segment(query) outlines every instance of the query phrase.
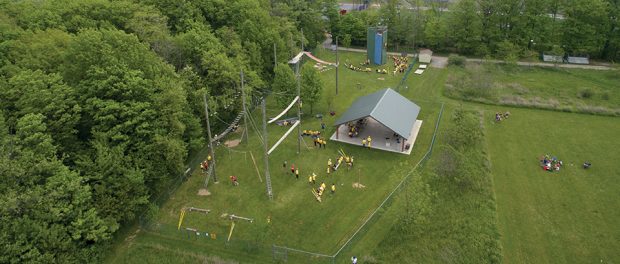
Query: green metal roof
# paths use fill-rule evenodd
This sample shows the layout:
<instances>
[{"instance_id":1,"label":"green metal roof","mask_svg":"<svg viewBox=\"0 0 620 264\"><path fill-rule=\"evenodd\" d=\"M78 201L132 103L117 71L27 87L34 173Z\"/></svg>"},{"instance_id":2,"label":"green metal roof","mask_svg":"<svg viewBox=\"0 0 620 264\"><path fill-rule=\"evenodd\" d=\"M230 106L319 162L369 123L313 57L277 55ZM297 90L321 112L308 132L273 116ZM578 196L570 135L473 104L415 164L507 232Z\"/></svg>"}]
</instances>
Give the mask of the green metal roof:
<instances>
[{"instance_id":1,"label":"green metal roof","mask_svg":"<svg viewBox=\"0 0 620 264\"><path fill-rule=\"evenodd\" d=\"M420 111L420 107L390 88L387 88L362 97L356 100L349 108L334 124L336 126L367 117L371 117L399 135L405 138L409 138L414 124Z\"/></svg>"}]
</instances>

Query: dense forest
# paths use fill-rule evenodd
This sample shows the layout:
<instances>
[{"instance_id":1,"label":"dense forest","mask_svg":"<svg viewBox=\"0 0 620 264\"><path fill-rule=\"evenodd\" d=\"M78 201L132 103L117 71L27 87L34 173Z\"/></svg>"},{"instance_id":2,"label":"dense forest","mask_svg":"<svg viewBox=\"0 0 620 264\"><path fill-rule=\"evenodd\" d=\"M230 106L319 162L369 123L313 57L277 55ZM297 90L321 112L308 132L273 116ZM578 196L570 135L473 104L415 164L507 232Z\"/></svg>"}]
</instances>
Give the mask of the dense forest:
<instances>
[{"instance_id":1,"label":"dense forest","mask_svg":"<svg viewBox=\"0 0 620 264\"><path fill-rule=\"evenodd\" d=\"M306 44L321 41L323 30L320 17L319 6L310 6L304 1L283 1L271 9L269 1L240 0L236 1L171 1L155 0L133 1L81 0L53 1L1 1L0 6L0 198L0 262L89 262L97 259L119 227L136 219L137 215L147 209L152 198L182 172L189 154L205 145L205 136L203 94L209 94L209 105L217 120L229 120L239 112L239 71L244 70L247 93L258 97L268 89L273 75L274 45L281 54L279 61L284 62L301 40L300 29L303 24ZM215 131L226 124L215 122Z\"/></svg>"},{"instance_id":2,"label":"dense forest","mask_svg":"<svg viewBox=\"0 0 620 264\"><path fill-rule=\"evenodd\" d=\"M330 15L329 30L339 37L343 45L366 46L366 29L368 25L384 24L388 27L388 44L397 50L410 50L414 47L425 47L444 52L456 52L466 55L491 56L503 59L510 56L517 57L536 57L542 52L561 56L565 54L585 56L612 61L620 59L620 0L460 0L450 3L446 1L402 0L385 0L381 9L371 9L360 12L351 12L344 16Z\"/></svg>"},{"instance_id":3,"label":"dense forest","mask_svg":"<svg viewBox=\"0 0 620 264\"><path fill-rule=\"evenodd\" d=\"M287 60L302 44L310 51L325 39L325 32L331 32L346 45L365 43L366 25L385 23L391 28L390 41L395 45L416 45L471 54L498 54L507 48L541 50L562 49L573 53L584 53L611 60L619 58L618 0L542 0L512 1L462 0L447 11L434 5L428 10L413 12L390 0L377 11L365 11L339 15L337 0L208 0L204 1L128 0L94 0L20 1L0 0L0 226L0 263L35 262L91 262L100 258L116 232L151 206L152 199L183 171L189 155L204 146L206 133L202 97L208 93L210 111L216 118L214 131L221 128L239 112L239 71L244 70L247 93L257 98L273 90L285 92L291 89L292 71L284 66L274 74L274 66ZM305 87L311 106L321 92ZM315 72L304 66L305 77ZM316 85L310 77L306 77L308 86ZM279 54L274 62L274 46ZM554 14L563 14L560 21Z\"/></svg>"}]
</instances>

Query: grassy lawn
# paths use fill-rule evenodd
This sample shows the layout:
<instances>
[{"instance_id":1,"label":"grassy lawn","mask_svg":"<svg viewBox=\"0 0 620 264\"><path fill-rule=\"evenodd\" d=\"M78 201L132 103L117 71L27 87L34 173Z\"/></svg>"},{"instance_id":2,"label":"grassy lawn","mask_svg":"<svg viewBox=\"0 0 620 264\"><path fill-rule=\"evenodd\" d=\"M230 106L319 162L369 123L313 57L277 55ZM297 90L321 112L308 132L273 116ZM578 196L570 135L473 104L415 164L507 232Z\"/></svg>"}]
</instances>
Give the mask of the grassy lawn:
<instances>
[{"instance_id":1,"label":"grassy lawn","mask_svg":"<svg viewBox=\"0 0 620 264\"><path fill-rule=\"evenodd\" d=\"M620 155L620 142L617 137L620 130L620 119L616 118L521 109L509 109L513 115L507 120L499 124L492 123L492 111L486 119L487 123L489 148L493 167L494 184L498 207L499 224L506 263L618 263L620 259L620 212L618 208L620 197L620 166L617 160ZM563 168L557 173L544 172L539 166L538 157L547 153L556 156L564 162ZM580 165L587 160L594 164L589 170L583 170Z\"/></svg>"},{"instance_id":2,"label":"grassy lawn","mask_svg":"<svg viewBox=\"0 0 620 264\"><path fill-rule=\"evenodd\" d=\"M210 196L198 196L197 191L204 186L204 176L197 170L158 211L151 229L138 228L127 231L127 237L111 252L108 263L151 263L235 261L243 263L273 263L271 244L331 255L340 248L402 179L404 171L418 162L429 146L442 100L446 103L436 147L443 145L445 131L451 127L450 114L459 106L484 113L485 142L469 152L477 165L490 163L491 170L483 173L483 191L465 193L439 178L432 176L438 164L437 150L420 173L436 194L428 224L416 227L416 236L402 236L397 231L409 196L399 191L340 254L336 263L348 263L351 255L366 256L366 262L391 263L412 261L422 263L452 262L486 263L496 259L498 250L506 263L620 263L620 211L616 210L620 196L620 166L616 160L620 155L620 142L617 138L620 122L618 118L478 104L443 98L441 92L450 76L464 74L462 69L429 69L422 75L411 75L400 92L422 107L419 119L425 120L411 156L366 149L329 141L326 149L314 149L311 140L307 137L298 156L296 139L290 135L271 156L270 163L274 200L268 201L264 183L260 182L251 158L252 152L264 182L262 148L255 129L250 129L250 143L230 149L223 146L217 148L219 184L209 183ZM565 69L519 68L516 72L494 71L491 78L497 85L494 96L518 96L558 101L571 107L586 105L619 108L618 77L609 72ZM325 86L322 99L314 108L314 114L323 113L328 127L323 135L329 136L335 131L330 125L356 98L386 87L396 88L402 76L355 72L343 67L339 71L339 94L335 95L335 69L321 73ZM353 171L342 169L327 177L324 172L328 158L336 159L339 148L356 157ZM337 194L326 193L321 204L314 200L306 177L313 172L318 173L318 182L337 183ZM189 206L211 209L211 214L187 213L183 226L196 228L202 232L200 237L176 230L180 209ZM546 153L559 157L565 164L560 172L550 173L540 170L537 158ZM231 223L220 216L224 213L254 218L254 223L237 222L230 243L225 243ZM289 252L288 263L330 263L330 259ZM319 130L321 121L309 113L310 106L305 102L302 129ZM364 53L340 52L340 61L358 64L364 60ZM269 141L272 145L288 128L269 125ZM511 118L499 124L492 122L494 112L508 110L512 113ZM281 168L284 160L300 167L300 179L296 180L288 168ZM336 61L333 52L319 50L314 54L325 61ZM275 116L279 111L270 97L267 116ZM239 176L240 186L232 187L228 179L229 174ZM594 92L590 98L578 98L579 93L586 88ZM252 115L259 129L261 117L258 108ZM361 180L366 189L354 189L351 184ZM586 159L594 166L587 171L580 167ZM337 116L327 116L329 100ZM217 234L217 240L205 238L204 231ZM496 247L499 230L501 247ZM238 133L228 139L240 138Z\"/></svg>"},{"instance_id":3,"label":"grassy lawn","mask_svg":"<svg viewBox=\"0 0 620 264\"><path fill-rule=\"evenodd\" d=\"M127 263L145 259L159 259L157 251L148 250L162 248L162 254L178 255L180 259L207 259L214 254L226 259L232 259L244 262L271 262L271 245L275 244L330 255L346 241L404 176L394 172L399 166L413 166L426 151L429 145L440 104L424 100L415 100L414 91L423 90L420 84L413 83L403 92L423 108L418 118L424 122L411 156L368 149L329 141L326 149L314 149L311 139L305 138L300 155L296 154L298 142L290 135L270 157L271 176L274 193L274 201L268 201L264 183L260 182L251 158L250 151L255 159L264 182L262 147L255 131L251 128L249 145L242 145L231 149L221 146L217 148L217 174L220 184L209 183L210 196L197 196L198 190L204 186L204 177L198 169L162 207L155 218L152 230L142 230L127 243L118 248L117 253L108 261ZM358 97L386 87L395 87L402 75L396 76L354 72L348 69L340 69L340 93L335 95L335 71L331 70L321 74L325 83L324 98L335 96L333 110L341 114ZM217 240L176 231L181 208L190 206L211 209L211 214L187 213L183 226L217 234ZM349 171L344 167L327 177L325 171L328 157L336 160L338 148L354 156L356 161L355 169ZM321 203L317 202L311 192L307 177L312 171L320 175L316 181L337 184L337 191L333 196L326 192ZM225 213L254 218L254 223L237 222L230 244L225 244L231 222L219 216ZM327 115L327 100L323 100L314 106L315 112L325 114L324 122L329 126L338 118ZM302 129L319 130L321 121L306 113L302 125ZM269 125L269 141L272 145L288 128ZM282 169L283 160L300 167L300 180L295 179L288 168ZM228 179L229 174L239 176L240 186L234 188ZM268 116L275 116L279 110L269 101L268 106ZM352 184L361 180L366 189L354 189ZM252 116L260 129L260 114L258 110ZM442 72L426 75L431 79L441 78ZM357 58L361 55L344 53L343 57ZM334 132L334 128L328 127L324 134L329 136ZM334 54L321 54L327 61ZM304 111L309 112L309 106L304 103Z\"/></svg>"},{"instance_id":4,"label":"grassy lawn","mask_svg":"<svg viewBox=\"0 0 620 264\"><path fill-rule=\"evenodd\" d=\"M592 113L604 113L610 115L620 115L620 94L618 90L620 82L620 70L608 71L539 67L511 67L492 64L482 66L470 63L466 69L458 68L453 68L450 78L448 92L451 97L494 104L515 105L536 108L551 109L571 112Z\"/></svg>"}]
</instances>

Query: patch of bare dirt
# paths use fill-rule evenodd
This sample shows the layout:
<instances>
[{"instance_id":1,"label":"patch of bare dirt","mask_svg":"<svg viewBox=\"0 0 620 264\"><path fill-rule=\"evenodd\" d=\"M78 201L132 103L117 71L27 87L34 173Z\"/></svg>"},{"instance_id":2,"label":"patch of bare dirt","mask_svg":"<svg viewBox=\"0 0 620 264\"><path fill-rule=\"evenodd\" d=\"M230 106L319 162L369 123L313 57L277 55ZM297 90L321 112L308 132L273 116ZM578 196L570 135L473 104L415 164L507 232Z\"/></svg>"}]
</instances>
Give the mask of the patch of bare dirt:
<instances>
[{"instance_id":1,"label":"patch of bare dirt","mask_svg":"<svg viewBox=\"0 0 620 264\"><path fill-rule=\"evenodd\" d=\"M352 185L353 188L359 189L366 188L366 186L360 183L356 182L355 181Z\"/></svg>"},{"instance_id":2,"label":"patch of bare dirt","mask_svg":"<svg viewBox=\"0 0 620 264\"><path fill-rule=\"evenodd\" d=\"M240 139L235 139L233 140L229 140L224 143L225 145L226 146L230 148L238 146L240 143Z\"/></svg>"},{"instance_id":3,"label":"patch of bare dirt","mask_svg":"<svg viewBox=\"0 0 620 264\"><path fill-rule=\"evenodd\" d=\"M200 190L199 188L198 195L201 196L209 196L211 194L207 189L203 188L201 188Z\"/></svg>"}]
</instances>

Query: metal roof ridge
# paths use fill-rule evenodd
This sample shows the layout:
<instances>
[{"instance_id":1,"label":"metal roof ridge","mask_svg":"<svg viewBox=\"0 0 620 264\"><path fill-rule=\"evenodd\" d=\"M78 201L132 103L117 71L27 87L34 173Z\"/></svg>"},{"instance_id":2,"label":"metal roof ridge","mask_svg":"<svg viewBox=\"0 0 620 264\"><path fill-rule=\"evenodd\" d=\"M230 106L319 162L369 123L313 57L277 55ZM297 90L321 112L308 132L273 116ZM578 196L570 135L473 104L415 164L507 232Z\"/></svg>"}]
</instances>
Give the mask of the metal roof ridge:
<instances>
[{"instance_id":1,"label":"metal roof ridge","mask_svg":"<svg viewBox=\"0 0 620 264\"><path fill-rule=\"evenodd\" d=\"M388 90L391 88L385 88L383 94L381 97L377 102L373 108L370 112L369 115L374 118L376 119L373 114L378 107L381 103L381 102L385 97L388 92Z\"/></svg>"}]
</instances>

